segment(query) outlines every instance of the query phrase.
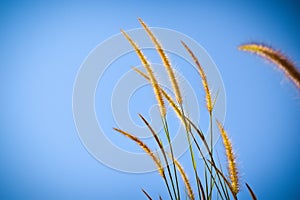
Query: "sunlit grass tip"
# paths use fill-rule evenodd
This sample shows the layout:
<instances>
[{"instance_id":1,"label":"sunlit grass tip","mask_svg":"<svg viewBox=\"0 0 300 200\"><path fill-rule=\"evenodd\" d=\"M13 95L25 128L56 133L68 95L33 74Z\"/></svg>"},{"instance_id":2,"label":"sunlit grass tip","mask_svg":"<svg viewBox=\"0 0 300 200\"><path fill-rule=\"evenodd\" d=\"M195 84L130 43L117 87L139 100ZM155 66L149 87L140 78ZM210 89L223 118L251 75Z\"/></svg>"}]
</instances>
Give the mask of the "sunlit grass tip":
<instances>
[{"instance_id":1,"label":"sunlit grass tip","mask_svg":"<svg viewBox=\"0 0 300 200\"><path fill-rule=\"evenodd\" d=\"M274 63L278 68L284 72L285 76L289 78L296 86L300 91L300 72L299 70L291 60L287 58L284 54L279 51L272 48L266 45L255 43L251 43L249 44L245 44L238 47L240 51L241 50L251 52L261 56L262 57Z\"/></svg>"}]
</instances>

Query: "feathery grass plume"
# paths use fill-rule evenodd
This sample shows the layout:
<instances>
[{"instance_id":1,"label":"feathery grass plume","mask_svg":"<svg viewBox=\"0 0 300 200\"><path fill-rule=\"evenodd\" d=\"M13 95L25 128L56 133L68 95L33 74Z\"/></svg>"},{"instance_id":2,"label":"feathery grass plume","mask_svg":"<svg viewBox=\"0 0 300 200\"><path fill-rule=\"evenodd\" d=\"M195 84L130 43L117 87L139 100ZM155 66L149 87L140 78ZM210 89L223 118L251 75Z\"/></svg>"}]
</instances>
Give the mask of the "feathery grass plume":
<instances>
[{"instance_id":1,"label":"feathery grass plume","mask_svg":"<svg viewBox=\"0 0 300 200\"><path fill-rule=\"evenodd\" d=\"M174 163L180 174L181 174L182 178L187 190L189 198L192 200L196 199L194 198L194 194L188 178L183 168L178 161L174 158Z\"/></svg>"},{"instance_id":2,"label":"feathery grass plume","mask_svg":"<svg viewBox=\"0 0 300 200\"><path fill-rule=\"evenodd\" d=\"M138 138L120 129L114 128L112 128L116 131L122 134L135 142L150 156L155 163L159 172L160 175L164 178L165 178L164 170L162 165L160 161L154 154L147 145Z\"/></svg>"},{"instance_id":3,"label":"feathery grass plume","mask_svg":"<svg viewBox=\"0 0 300 200\"><path fill-rule=\"evenodd\" d=\"M138 20L145 30L154 44L158 53L160 56L168 74L174 91L176 98L179 104L182 104L182 98L178 83L174 72L172 68L171 64L161 45L150 29L140 17Z\"/></svg>"},{"instance_id":4,"label":"feathery grass plume","mask_svg":"<svg viewBox=\"0 0 300 200\"><path fill-rule=\"evenodd\" d=\"M227 134L222 125L218 120L217 123L217 124L220 131L225 149L228 162L228 167L229 175L231 183L231 188L235 196L239 191L239 187L238 172L237 168L234 154L231 142L229 139Z\"/></svg>"},{"instance_id":5,"label":"feathery grass plume","mask_svg":"<svg viewBox=\"0 0 300 200\"><path fill-rule=\"evenodd\" d=\"M187 45L187 44L182 41L181 42L182 44L188 52L192 58L195 64L197 65L199 73L201 77L203 86L205 91L206 97L207 108L210 113L212 112L213 106L212 102L211 93L208 84L207 78L205 73L201 65L200 64L198 59L192 51Z\"/></svg>"},{"instance_id":6,"label":"feathery grass plume","mask_svg":"<svg viewBox=\"0 0 300 200\"><path fill-rule=\"evenodd\" d=\"M300 72L299 70L292 61L290 61L287 57L277 50L275 50L268 46L260 44L250 43L252 44L247 44L239 46L239 50L248 51L257 54L270 61L277 65L279 69L283 71L286 76L287 77L294 83L299 90L300 90Z\"/></svg>"},{"instance_id":7,"label":"feathery grass plume","mask_svg":"<svg viewBox=\"0 0 300 200\"><path fill-rule=\"evenodd\" d=\"M150 64L143 53L138 46L130 37L127 33L122 30L121 31L125 37L133 47L134 48L136 53L140 59L149 76L150 81L154 91L154 93L158 102L160 110L162 116L165 116L166 114L166 110L164 102L161 94L160 91L158 82L150 66Z\"/></svg>"},{"instance_id":8,"label":"feathery grass plume","mask_svg":"<svg viewBox=\"0 0 300 200\"><path fill-rule=\"evenodd\" d=\"M159 86L159 87L161 91L162 96L168 101L170 105L173 109L178 118L180 119L184 126L185 124L182 113L180 110L180 109L176 104L172 98L164 89ZM147 80L150 81L149 77L144 73L140 70L134 67L131 68ZM191 128L190 124L187 124L187 127L186 127L189 132L190 132Z\"/></svg>"}]
</instances>

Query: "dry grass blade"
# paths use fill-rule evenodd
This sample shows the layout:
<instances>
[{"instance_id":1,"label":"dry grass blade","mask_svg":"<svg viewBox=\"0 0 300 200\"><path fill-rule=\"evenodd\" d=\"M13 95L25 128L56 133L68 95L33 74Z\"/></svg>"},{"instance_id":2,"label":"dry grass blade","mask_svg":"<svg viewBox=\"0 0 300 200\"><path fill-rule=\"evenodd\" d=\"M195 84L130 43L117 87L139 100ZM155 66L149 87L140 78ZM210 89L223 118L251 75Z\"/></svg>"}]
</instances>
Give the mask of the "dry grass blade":
<instances>
[{"instance_id":1,"label":"dry grass blade","mask_svg":"<svg viewBox=\"0 0 300 200\"><path fill-rule=\"evenodd\" d=\"M146 119L140 114L138 114L139 116L146 125L155 139L157 143L163 154L166 152L164 151L162 143L158 136L155 132L154 130L150 125Z\"/></svg>"},{"instance_id":2,"label":"dry grass blade","mask_svg":"<svg viewBox=\"0 0 300 200\"><path fill-rule=\"evenodd\" d=\"M217 121L217 124L220 131L225 149L228 162L228 167L229 175L231 182L231 186L232 190L235 195L239 192L239 188L238 171L236 165L235 157L233 151L232 145L230 141L226 132L223 127L219 121Z\"/></svg>"},{"instance_id":3,"label":"dry grass blade","mask_svg":"<svg viewBox=\"0 0 300 200\"><path fill-rule=\"evenodd\" d=\"M180 164L176 159L174 159L174 163L176 167L181 175L186 188L188 193L189 198L192 200L196 199L194 198L194 194L188 178L183 168Z\"/></svg>"},{"instance_id":4,"label":"dry grass blade","mask_svg":"<svg viewBox=\"0 0 300 200\"><path fill-rule=\"evenodd\" d=\"M140 59L149 76L149 79L153 88L154 92L155 95L159 105L160 111L162 116L164 116L166 115L166 111L164 102L161 94L160 91L158 82L150 66L150 64L143 53L138 46L130 37L127 33L122 30L121 31L125 37L133 47L134 48L136 53Z\"/></svg>"},{"instance_id":5,"label":"dry grass blade","mask_svg":"<svg viewBox=\"0 0 300 200\"><path fill-rule=\"evenodd\" d=\"M207 78L205 73L198 59L189 47L182 41L181 42L182 44L188 52L194 61L198 68L198 70L202 80L202 84L204 88L206 94L206 98L207 108L210 113L212 112L213 106L212 102L211 93L208 84Z\"/></svg>"},{"instance_id":6,"label":"dry grass blade","mask_svg":"<svg viewBox=\"0 0 300 200\"><path fill-rule=\"evenodd\" d=\"M150 156L155 163L160 174L164 179L165 177L164 170L162 165L160 161L154 154L147 145L138 138L122 130L115 128L114 129L114 130L122 134L135 142Z\"/></svg>"},{"instance_id":7,"label":"dry grass blade","mask_svg":"<svg viewBox=\"0 0 300 200\"><path fill-rule=\"evenodd\" d=\"M199 177L197 177L197 181L200 186L201 190L200 189L201 193L201 199L206 200L206 199L203 186Z\"/></svg>"},{"instance_id":8,"label":"dry grass blade","mask_svg":"<svg viewBox=\"0 0 300 200\"><path fill-rule=\"evenodd\" d=\"M171 64L161 45L150 29L144 22L143 20L139 18L139 21L147 33L154 44L158 53L160 56L168 74L174 91L176 98L176 99L180 105L182 102L182 98L178 83L174 72L172 68Z\"/></svg>"},{"instance_id":9,"label":"dry grass blade","mask_svg":"<svg viewBox=\"0 0 300 200\"><path fill-rule=\"evenodd\" d=\"M299 90L300 90L300 72L299 70L292 61L291 61L284 55L280 52L271 48L271 47L265 45L252 43L253 44L247 44L239 46L239 50L241 50L251 52L257 54L270 61L276 64L280 70L282 70L286 76L287 77L296 85Z\"/></svg>"},{"instance_id":10,"label":"dry grass blade","mask_svg":"<svg viewBox=\"0 0 300 200\"><path fill-rule=\"evenodd\" d=\"M152 200L151 196L143 189L142 190L142 191L146 196L148 199L148 200Z\"/></svg>"},{"instance_id":11,"label":"dry grass blade","mask_svg":"<svg viewBox=\"0 0 300 200\"><path fill-rule=\"evenodd\" d=\"M246 186L251 196L252 200L257 200L257 198L255 194L249 185L246 183Z\"/></svg>"}]
</instances>

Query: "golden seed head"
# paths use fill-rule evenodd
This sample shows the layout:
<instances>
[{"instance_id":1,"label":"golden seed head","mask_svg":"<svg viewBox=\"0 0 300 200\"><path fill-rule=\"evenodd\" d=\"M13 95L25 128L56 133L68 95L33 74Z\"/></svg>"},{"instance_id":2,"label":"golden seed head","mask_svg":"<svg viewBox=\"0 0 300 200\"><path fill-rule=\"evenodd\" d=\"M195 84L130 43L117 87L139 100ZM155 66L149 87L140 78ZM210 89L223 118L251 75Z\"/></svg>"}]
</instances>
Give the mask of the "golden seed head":
<instances>
[{"instance_id":1,"label":"golden seed head","mask_svg":"<svg viewBox=\"0 0 300 200\"><path fill-rule=\"evenodd\" d=\"M138 46L130 37L127 33L122 30L121 31L125 37L133 47L134 48L136 53L141 61L149 76L150 81L156 98L160 109L161 115L164 116L166 115L166 110L164 102L158 86L159 86L157 80L151 67L150 68L150 64L146 57Z\"/></svg>"},{"instance_id":2,"label":"golden seed head","mask_svg":"<svg viewBox=\"0 0 300 200\"><path fill-rule=\"evenodd\" d=\"M222 125L218 120L217 123L217 124L220 131L225 149L228 162L228 166L229 176L231 183L231 188L234 194L236 195L239 191L239 187L238 172L233 151L232 145L228 136Z\"/></svg>"},{"instance_id":3,"label":"golden seed head","mask_svg":"<svg viewBox=\"0 0 300 200\"><path fill-rule=\"evenodd\" d=\"M294 83L299 90L300 90L300 72L299 70L292 61L291 61L284 55L279 51L275 50L272 48L268 46L260 44L250 43L252 44L247 44L239 46L239 50L241 50L251 52L257 54L266 59L274 63L279 69L283 71L286 76L287 77Z\"/></svg>"},{"instance_id":4,"label":"golden seed head","mask_svg":"<svg viewBox=\"0 0 300 200\"><path fill-rule=\"evenodd\" d=\"M152 159L156 165L160 175L164 178L165 177L164 170L164 169L160 161L154 154L147 145L138 138L120 129L114 128L114 130L122 134L132 140L140 146Z\"/></svg>"},{"instance_id":5,"label":"golden seed head","mask_svg":"<svg viewBox=\"0 0 300 200\"><path fill-rule=\"evenodd\" d=\"M194 62L198 68L198 70L202 80L202 84L206 95L206 100L207 108L210 114L212 112L213 108L212 100L211 95L211 94L208 83L206 74L203 69L198 59L189 47L182 41L182 44L188 52L192 58Z\"/></svg>"},{"instance_id":6,"label":"golden seed head","mask_svg":"<svg viewBox=\"0 0 300 200\"><path fill-rule=\"evenodd\" d=\"M142 19L139 18L138 20L145 30L149 36L151 40L154 44L159 55L165 67L169 77L177 100L179 104L182 104L182 98L179 86L174 72L168 57L167 56L164 51L159 41L158 40L147 25L145 23Z\"/></svg>"}]
</instances>

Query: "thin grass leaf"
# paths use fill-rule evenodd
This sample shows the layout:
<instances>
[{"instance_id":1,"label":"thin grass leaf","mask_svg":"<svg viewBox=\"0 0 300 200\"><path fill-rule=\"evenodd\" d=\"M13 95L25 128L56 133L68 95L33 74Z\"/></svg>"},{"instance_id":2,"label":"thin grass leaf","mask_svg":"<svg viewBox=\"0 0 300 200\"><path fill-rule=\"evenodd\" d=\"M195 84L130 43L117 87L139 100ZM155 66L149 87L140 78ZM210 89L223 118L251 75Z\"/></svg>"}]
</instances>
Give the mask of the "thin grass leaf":
<instances>
[{"instance_id":1,"label":"thin grass leaf","mask_svg":"<svg viewBox=\"0 0 300 200\"><path fill-rule=\"evenodd\" d=\"M203 186L199 177L197 177L197 180L200 186L201 190L201 198L202 200L206 200L205 194Z\"/></svg>"},{"instance_id":2,"label":"thin grass leaf","mask_svg":"<svg viewBox=\"0 0 300 200\"><path fill-rule=\"evenodd\" d=\"M257 200L257 198L255 194L251 188L247 183L245 183L248 190L251 196L252 200Z\"/></svg>"},{"instance_id":3,"label":"thin grass leaf","mask_svg":"<svg viewBox=\"0 0 300 200\"><path fill-rule=\"evenodd\" d=\"M148 199L148 200L152 200L151 196L143 189L142 190L142 191Z\"/></svg>"}]
</instances>

